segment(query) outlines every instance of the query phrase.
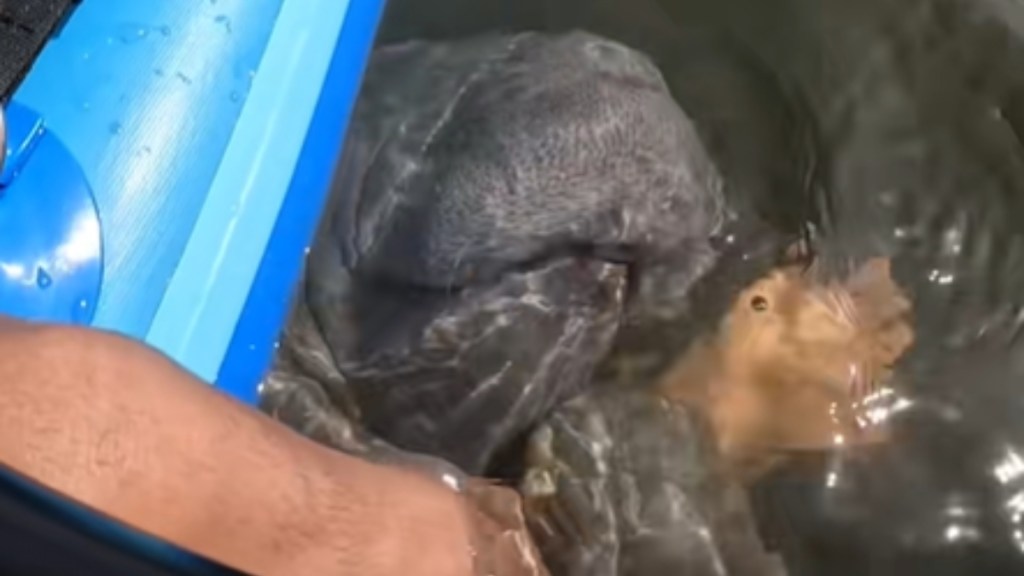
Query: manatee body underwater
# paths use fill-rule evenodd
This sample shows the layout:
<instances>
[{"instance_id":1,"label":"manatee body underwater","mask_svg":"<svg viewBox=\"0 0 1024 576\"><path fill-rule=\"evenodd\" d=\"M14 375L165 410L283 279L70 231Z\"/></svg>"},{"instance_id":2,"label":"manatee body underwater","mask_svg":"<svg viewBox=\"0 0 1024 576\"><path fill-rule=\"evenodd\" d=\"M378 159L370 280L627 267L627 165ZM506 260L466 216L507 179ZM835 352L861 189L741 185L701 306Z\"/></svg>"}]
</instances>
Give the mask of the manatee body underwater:
<instances>
[{"instance_id":1,"label":"manatee body underwater","mask_svg":"<svg viewBox=\"0 0 1024 576\"><path fill-rule=\"evenodd\" d=\"M1024 572L1022 531L1024 373L1019 334L1024 278L1024 8L998 0L838 0L579 2L565 0L523 26L553 31L474 35L467 39L404 42L377 49L354 116L337 188L312 251L292 324L268 390L283 419L332 445L352 451L431 454L476 475L489 469L497 453L541 424L530 445L549 439L553 452L529 466L536 475L558 461L568 498L589 511L598 539L546 551L565 573L657 574L689 564L698 573L774 573L772 561L730 565L737 547L706 543L684 559L663 543L678 538L697 544L695 526L740 543L754 521L745 511L731 524L712 521L732 504L693 480L716 463L713 451L667 450L652 437L696 443L700 428L660 414L641 392L617 390L616 367L641 359L634 385L642 388L691 335L710 326L747 281L767 270L778 251L809 230L821 275L840 274L875 256L891 259L893 276L913 302L915 346L894 368L893 440L875 450L808 456L750 487L763 546L782 555L791 576L1013 574ZM667 503L675 516L636 516L631 504ZM603 35L564 31L579 26Z\"/></svg>"},{"instance_id":2,"label":"manatee body underwater","mask_svg":"<svg viewBox=\"0 0 1024 576\"><path fill-rule=\"evenodd\" d=\"M302 298L343 379L345 390L327 393L348 398L366 429L401 448L441 456L471 473L483 473L497 449L524 433L558 403L588 388L592 371L611 346L629 293L645 294L644 281L665 282L658 274L670 275L682 291L710 267L714 254L710 240L726 218L721 182L688 118L673 100L659 72L646 57L619 44L581 32L562 34L491 35L453 43L411 42L379 49L373 56L351 126L337 193L310 255ZM629 271L641 267L652 272L640 279Z\"/></svg>"},{"instance_id":3,"label":"manatee body underwater","mask_svg":"<svg viewBox=\"0 0 1024 576\"><path fill-rule=\"evenodd\" d=\"M533 532L552 573L567 576L651 576L669 574L704 576L746 575L777 576L787 574L778 556L765 550L743 488L720 471L708 424L700 413L676 406L641 391L602 390L573 399L564 405L533 434L528 453L528 471L521 486Z\"/></svg>"}]
</instances>

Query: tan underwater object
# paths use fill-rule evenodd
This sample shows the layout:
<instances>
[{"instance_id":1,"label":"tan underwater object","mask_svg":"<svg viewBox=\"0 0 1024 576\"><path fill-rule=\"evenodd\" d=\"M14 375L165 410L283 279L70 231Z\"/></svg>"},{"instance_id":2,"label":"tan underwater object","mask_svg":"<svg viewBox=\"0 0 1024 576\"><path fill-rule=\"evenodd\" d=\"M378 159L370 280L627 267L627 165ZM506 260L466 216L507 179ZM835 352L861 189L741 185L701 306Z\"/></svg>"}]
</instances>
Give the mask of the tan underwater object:
<instances>
[{"instance_id":1,"label":"tan underwater object","mask_svg":"<svg viewBox=\"0 0 1024 576\"><path fill-rule=\"evenodd\" d=\"M744 290L727 313L715 336L693 345L665 375L658 388L670 400L687 403L706 411L714 426L719 446L728 467L747 479L758 476L787 452L869 444L884 440L887 434L886 422L872 422L864 409L878 393L891 374L891 367L914 341L909 319L910 303L891 278L889 260L880 258L869 261L843 282L817 283L801 266L779 268Z\"/></svg>"}]
</instances>

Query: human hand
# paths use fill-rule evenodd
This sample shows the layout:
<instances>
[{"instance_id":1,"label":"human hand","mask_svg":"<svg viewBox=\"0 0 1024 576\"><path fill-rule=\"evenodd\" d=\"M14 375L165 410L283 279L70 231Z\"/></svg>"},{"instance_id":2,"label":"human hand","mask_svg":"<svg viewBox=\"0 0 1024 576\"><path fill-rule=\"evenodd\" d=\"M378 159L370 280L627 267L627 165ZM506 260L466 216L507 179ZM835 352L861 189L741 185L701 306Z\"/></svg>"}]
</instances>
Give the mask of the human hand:
<instances>
[{"instance_id":1,"label":"human hand","mask_svg":"<svg viewBox=\"0 0 1024 576\"><path fill-rule=\"evenodd\" d=\"M217 392L153 350L123 337L88 329L40 325L0 316L0 379L7 402L0 408L0 461L43 484L141 530L256 575L357 573L366 576L547 576L530 566L536 561L524 527L517 494L476 480L459 482L458 493L437 478L438 467L376 464L320 446Z\"/></svg>"},{"instance_id":2,"label":"human hand","mask_svg":"<svg viewBox=\"0 0 1024 576\"><path fill-rule=\"evenodd\" d=\"M474 528L474 560L475 576L549 576L527 529L521 497L513 490L476 477L466 484L465 493L472 505L471 524Z\"/></svg>"}]
</instances>

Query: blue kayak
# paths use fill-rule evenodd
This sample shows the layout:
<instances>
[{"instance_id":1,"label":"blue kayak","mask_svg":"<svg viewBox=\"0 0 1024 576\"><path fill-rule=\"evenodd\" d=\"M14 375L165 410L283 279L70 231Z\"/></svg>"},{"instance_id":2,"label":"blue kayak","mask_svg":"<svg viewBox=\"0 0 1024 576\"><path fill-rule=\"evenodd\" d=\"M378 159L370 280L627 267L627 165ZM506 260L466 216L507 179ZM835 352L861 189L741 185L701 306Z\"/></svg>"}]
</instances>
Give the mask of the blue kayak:
<instances>
[{"instance_id":1,"label":"blue kayak","mask_svg":"<svg viewBox=\"0 0 1024 576\"><path fill-rule=\"evenodd\" d=\"M269 362L332 179L350 113L384 4L383 0L148 0L80 0L38 53L4 106L6 148L0 191L0 312L31 319L86 325L116 331L159 348L200 377L247 403L256 402L258 381Z\"/></svg>"}]
</instances>

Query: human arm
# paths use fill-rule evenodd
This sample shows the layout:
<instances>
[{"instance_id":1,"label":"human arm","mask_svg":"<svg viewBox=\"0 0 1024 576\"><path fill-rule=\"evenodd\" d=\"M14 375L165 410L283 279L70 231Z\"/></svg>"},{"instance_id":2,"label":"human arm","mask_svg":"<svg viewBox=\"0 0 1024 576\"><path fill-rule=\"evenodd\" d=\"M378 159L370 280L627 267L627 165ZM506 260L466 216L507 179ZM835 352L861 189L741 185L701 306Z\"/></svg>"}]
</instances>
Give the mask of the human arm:
<instances>
[{"instance_id":1,"label":"human arm","mask_svg":"<svg viewBox=\"0 0 1024 576\"><path fill-rule=\"evenodd\" d=\"M465 503L457 494L419 474L374 465L321 447L215 391L154 350L119 336L76 328L29 325L3 318L0 322L0 380L4 400L0 405L0 461L45 485L139 529L219 561L254 574L358 574L368 576L398 574L469 576L472 572L469 523Z\"/></svg>"}]
</instances>

